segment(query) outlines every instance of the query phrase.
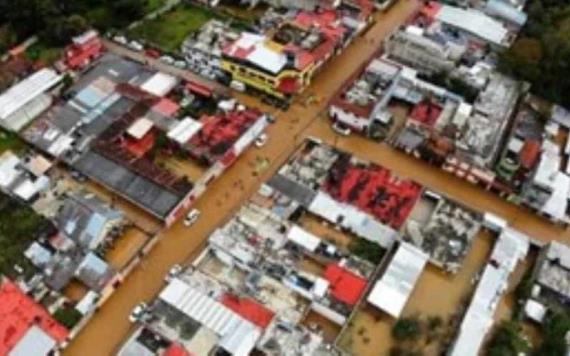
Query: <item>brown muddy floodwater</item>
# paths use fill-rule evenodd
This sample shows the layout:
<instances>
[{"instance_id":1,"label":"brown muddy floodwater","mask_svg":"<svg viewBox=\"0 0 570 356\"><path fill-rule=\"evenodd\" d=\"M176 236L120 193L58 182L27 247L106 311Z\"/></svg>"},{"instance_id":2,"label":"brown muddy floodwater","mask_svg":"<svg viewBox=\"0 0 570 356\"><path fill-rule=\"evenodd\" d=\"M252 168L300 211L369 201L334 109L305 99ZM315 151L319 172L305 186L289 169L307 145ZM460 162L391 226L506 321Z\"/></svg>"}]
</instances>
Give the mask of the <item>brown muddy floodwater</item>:
<instances>
[{"instance_id":1,"label":"brown muddy floodwater","mask_svg":"<svg viewBox=\"0 0 570 356\"><path fill-rule=\"evenodd\" d=\"M375 24L363 37L359 38L341 55L331 61L317 77L308 92L316 94L320 99L318 104L309 105L297 104L292 105L288 112L278 114L278 121L268 129L269 141L263 149L250 149L217 181L211 184L206 194L196 203L196 207L202 211L201 217L192 228L184 228L180 222L161 233L161 240L145 259L143 263L131 273L105 305L101 307L92 320L64 352L65 355L92 356L114 355L132 328L127 319L132 308L141 300L152 300L163 286L163 276L173 264L180 263L197 254L202 250L208 235L220 224L224 221L258 188L262 181L270 177L294 150L297 145L306 135L306 129L326 107L328 101L346 79L366 61L377 49L382 40L408 18L420 4L414 0L402 0L397 3L386 13L377 15ZM267 112L276 111L262 104L257 98L236 94L237 98L247 105L260 108ZM259 176L253 176L252 168L261 157L269 160L270 166ZM235 191L234 182L242 181L245 189ZM156 64L162 70L174 72L173 68L168 68L160 64ZM136 59L137 55L131 52L130 56Z\"/></svg>"},{"instance_id":2,"label":"brown muddy floodwater","mask_svg":"<svg viewBox=\"0 0 570 356\"><path fill-rule=\"evenodd\" d=\"M457 317L457 312L461 310L468 304L471 294L475 287L472 281L485 265L493 244L494 238L488 232L481 232L475 240L461 270L455 275L448 274L433 265L428 265L421 276L401 316L418 316L423 319L436 316L442 318L444 326L439 331L436 341L420 340L416 346L422 350L424 355L437 355L441 351L442 343L452 338L455 330L452 321L460 321ZM364 305L352 321L349 327L340 339L339 346L355 355L369 356L388 355L391 348L394 344L391 335L391 330L395 322L395 319L373 307L369 305Z\"/></svg>"}]
</instances>

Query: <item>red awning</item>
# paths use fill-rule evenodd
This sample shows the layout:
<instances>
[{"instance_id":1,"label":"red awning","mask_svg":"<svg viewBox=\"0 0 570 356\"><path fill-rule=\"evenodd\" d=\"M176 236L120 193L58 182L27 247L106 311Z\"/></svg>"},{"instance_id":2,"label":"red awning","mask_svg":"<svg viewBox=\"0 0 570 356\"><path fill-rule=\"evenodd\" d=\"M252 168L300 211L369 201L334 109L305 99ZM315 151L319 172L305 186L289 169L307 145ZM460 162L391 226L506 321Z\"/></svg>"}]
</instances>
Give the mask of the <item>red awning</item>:
<instances>
[{"instance_id":1,"label":"red awning","mask_svg":"<svg viewBox=\"0 0 570 356\"><path fill-rule=\"evenodd\" d=\"M241 298L235 295L226 292L221 299L221 303L245 319L264 329L266 329L271 322L274 316L273 312L254 300L249 298Z\"/></svg>"},{"instance_id":2,"label":"red awning","mask_svg":"<svg viewBox=\"0 0 570 356\"><path fill-rule=\"evenodd\" d=\"M280 81L278 88L279 91L285 94L294 94L299 91L300 86L299 82L296 78L292 77L287 77Z\"/></svg>"},{"instance_id":3,"label":"red awning","mask_svg":"<svg viewBox=\"0 0 570 356\"><path fill-rule=\"evenodd\" d=\"M335 264L330 264L325 271L324 278L329 281L332 294L334 298L351 306L356 304L366 288L367 280L340 266Z\"/></svg>"},{"instance_id":4,"label":"red awning","mask_svg":"<svg viewBox=\"0 0 570 356\"><path fill-rule=\"evenodd\" d=\"M206 97L211 97L213 92L212 89L206 86L199 83L191 81L187 83L186 88L190 91L196 94Z\"/></svg>"}]
</instances>

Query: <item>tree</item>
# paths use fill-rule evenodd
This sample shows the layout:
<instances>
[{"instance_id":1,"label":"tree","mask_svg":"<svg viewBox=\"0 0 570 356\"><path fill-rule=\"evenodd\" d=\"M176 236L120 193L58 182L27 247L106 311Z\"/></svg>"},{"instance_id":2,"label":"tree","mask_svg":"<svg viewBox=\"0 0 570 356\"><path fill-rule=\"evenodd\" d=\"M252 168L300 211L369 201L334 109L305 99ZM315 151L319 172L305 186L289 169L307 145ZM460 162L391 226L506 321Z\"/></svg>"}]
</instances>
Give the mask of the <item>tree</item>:
<instances>
[{"instance_id":1,"label":"tree","mask_svg":"<svg viewBox=\"0 0 570 356\"><path fill-rule=\"evenodd\" d=\"M363 259L376 264L380 263L384 254L382 247L377 244L364 239L358 238L350 243L349 248L351 253Z\"/></svg>"},{"instance_id":2,"label":"tree","mask_svg":"<svg viewBox=\"0 0 570 356\"><path fill-rule=\"evenodd\" d=\"M132 21L142 16L144 12L144 3L139 0L116 0L109 3L112 8L114 14L118 14L127 21Z\"/></svg>"},{"instance_id":3,"label":"tree","mask_svg":"<svg viewBox=\"0 0 570 356\"><path fill-rule=\"evenodd\" d=\"M520 325L514 321L503 321L496 329L488 345L488 355L493 356L517 356L522 353L526 352L530 350L530 346L526 340L522 336L522 330Z\"/></svg>"},{"instance_id":4,"label":"tree","mask_svg":"<svg viewBox=\"0 0 570 356\"><path fill-rule=\"evenodd\" d=\"M397 341L401 341L416 340L421 336L422 331L420 322L418 318L414 317L409 317L407 318L402 318L398 320L392 329L392 335Z\"/></svg>"},{"instance_id":5,"label":"tree","mask_svg":"<svg viewBox=\"0 0 570 356\"><path fill-rule=\"evenodd\" d=\"M81 320L82 314L78 310L73 307L64 307L57 310L54 314L54 318L60 323L66 327L66 328L71 329Z\"/></svg>"},{"instance_id":6,"label":"tree","mask_svg":"<svg viewBox=\"0 0 570 356\"><path fill-rule=\"evenodd\" d=\"M544 339L542 343L534 353L537 356L543 355L556 356L566 356L568 347L565 338L570 328L570 319L567 314L560 312L552 312L548 314L543 326Z\"/></svg>"}]
</instances>

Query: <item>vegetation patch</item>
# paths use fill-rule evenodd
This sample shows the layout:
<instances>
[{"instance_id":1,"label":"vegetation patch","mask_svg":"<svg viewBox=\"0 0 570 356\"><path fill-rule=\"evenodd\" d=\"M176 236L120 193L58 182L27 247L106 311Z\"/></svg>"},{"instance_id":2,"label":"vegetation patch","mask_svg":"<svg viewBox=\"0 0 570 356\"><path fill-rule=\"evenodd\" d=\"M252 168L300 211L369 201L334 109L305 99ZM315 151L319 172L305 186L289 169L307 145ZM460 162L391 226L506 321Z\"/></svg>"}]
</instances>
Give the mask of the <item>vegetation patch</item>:
<instances>
[{"instance_id":1,"label":"vegetation patch","mask_svg":"<svg viewBox=\"0 0 570 356\"><path fill-rule=\"evenodd\" d=\"M26 275L34 271L33 267L23 254L30 244L40 236L48 236L55 232L55 228L49 221L38 214L29 207L0 192L0 274L4 274L13 277L16 275L15 264L23 269Z\"/></svg>"},{"instance_id":2,"label":"vegetation patch","mask_svg":"<svg viewBox=\"0 0 570 356\"><path fill-rule=\"evenodd\" d=\"M167 51L178 51L182 43L189 34L198 30L211 19L220 17L211 10L189 4L183 4L166 13L159 16L155 19L145 21L141 24L130 31L130 36L142 39Z\"/></svg>"}]
</instances>

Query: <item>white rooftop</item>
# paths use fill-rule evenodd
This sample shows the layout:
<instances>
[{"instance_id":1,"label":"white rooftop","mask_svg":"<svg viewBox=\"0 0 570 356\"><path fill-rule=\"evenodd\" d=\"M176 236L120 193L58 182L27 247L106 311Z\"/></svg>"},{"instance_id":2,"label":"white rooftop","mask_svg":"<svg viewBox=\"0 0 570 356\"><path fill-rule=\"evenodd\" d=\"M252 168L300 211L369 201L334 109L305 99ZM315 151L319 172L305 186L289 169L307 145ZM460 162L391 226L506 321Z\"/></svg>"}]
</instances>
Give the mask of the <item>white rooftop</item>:
<instances>
[{"instance_id":1,"label":"white rooftop","mask_svg":"<svg viewBox=\"0 0 570 356\"><path fill-rule=\"evenodd\" d=\"M158 72L141 85L141 89L149 93L159 97L162 97L166 95L175 87L178 82L177 78L173 76L160 72Z\"/></svg>"},{"instance_id":2,"label":"white rooftop","mask_svg":"<svg viewBox=\"0 0 570 356\"><path fill-rule=\"evenodd\" d=\"M449 356L477 356L486 336L493 324L495 311L505 290L507 289L509 276L514 270L518 262L526 257L529 247L529 237L513 229L507 227L502 232L494 247L490 259L495 263L488 263L485 268L468 309L461 324L458 336L450 350Z\"/></svg>"},{"instance_id":3,"label":"white rooftop","mask_svg":"<svg viewBox=\"0 0 570 356\"><path fill-rule=\"evenodd\" d=\"M201 122L187 117L180 121L168 132L167 137L182 145L186 144L192 137L200 131L203 125Z\"/></svg>"},{"instance_id":4,"label":"white rooftop","mask_svg":"<svg viewBox=\"0 0 570 356\"><path fill-rule=\"evenodd\" d=\"M411 294L415 285L421 274L429 258L427 254L410 244L402 242L384 274L381 278L374 286L367 300L371 304L398 319L405 305Z\"/></svg>"},{"instance_id":5,"label":"white rooftop","mask_svg":"<svg viewBox=\"0 0 570 356\"><path fill-rule=\"evenodd\" d=\"M291 241L300 246L306 249L311 252L315 251L321 242L319 238L296 225L293 225L287 234L287 238Z\"/></svg>"},{"instance_id":6,"label":"white rooftop","mask_svg":"<svg viewBox=\"0 0 570 356\"><path fill-rule=\"evenodd\" d=\"M151 130L153 126L153 122L150 119L143 117L137 120L128 128L127 133L132 137L136 139L141 139Z\"/></svg>"},{"instance_id":7,"label":"white rooftop","mask_svg":"<svg viewBox=\"0 0 570 356\"><path fill-rule=\"evenodd\" d=\"M20 170L17 169L17 167L20 163L20 159L13 153L9 151L5 151L0 157L0 188L6 189L18 178L20 174Z\"/></svg>"},{"instance_id":8,"label":"white rooftop","mask_svg":"<svg viewBox=\"0 0 570 356\"><path fill-rule=\"evenodd\" d=\"M8 356L28 356L32 355L39 356L46 356L53 350L56 345L56 341L39 327L35 325L32 326L18 342L14 348L9 352Z\"/></svg>"},{"instance_id":9,"label":"white rooftop","mask_svg":"<svg viewBox=\"0 0 570 356\"><path fill-rule=\"evenodd\" d=\"M480 11L473 9L465 9L453 6L443 5L441 9L436 16L437 20L458 28L470 33L496 45L505 46L508 34L508 30L502 23L492 18Z\"/></svg>"},{"instance_id":10,"label":"white rooftop","mask_svg":"<svg viewBox=\"0 0 570 356\"><path fill-rule=\"evenodd\" d=\"M175 277L160 294L159 298L163 301L171 305L202 325L210 329L221 338L220 345L227 351L236 356L247 356L254 347L261 334L261 329L249 321L245 319L214 299L193 288L179 279Z\"/></svg>"},{"instance_id":11,"label":"white rooftop","mask_svg":"<svg viewBox=\"0 0 570 356\"><path fill-rule=\"evenodd\" d=\"M0 121L5 120L35 98L57 84L62 78L58 73L51 69L46 68L38 71L16 84L10 88L0 96Z\"/></svg>"},{"instance_id":12,"label":"white rooftop","mask_svg":"<svg viewBox=\"0 0 570 356\"><path fill-rule=\"evenodd\" d=\"M286 56L282 53L269 48L265 43L267 39L265 36L246 32L244 32L238 40L233 43L229 51L230 55L235 56L238 51L247 53L243 59L245 59L258 66L274 74L278 73L286 65L287 61Z\"/></svg>"},{"instance_id":13,"label":"white rooftop","mask_svg":"<svg viewBox=\"0 0 570 356\"><path fill-rule=\"evenodd\" d=\"M309 207L310 212L327 220L335 223L350 230L357 235L371 242L373 242L385 248L390 248L397 237L397 232L388 226L381 223L366 213L361 211L353 206L336 201L325 192L319 191Z\"/></svg>"}]
</instances>

